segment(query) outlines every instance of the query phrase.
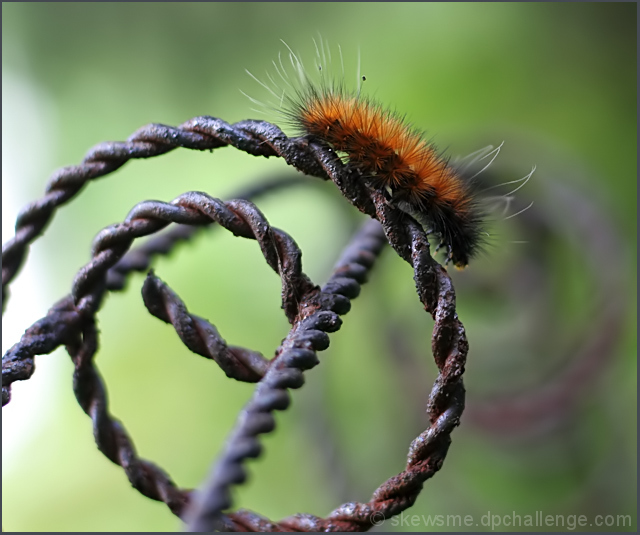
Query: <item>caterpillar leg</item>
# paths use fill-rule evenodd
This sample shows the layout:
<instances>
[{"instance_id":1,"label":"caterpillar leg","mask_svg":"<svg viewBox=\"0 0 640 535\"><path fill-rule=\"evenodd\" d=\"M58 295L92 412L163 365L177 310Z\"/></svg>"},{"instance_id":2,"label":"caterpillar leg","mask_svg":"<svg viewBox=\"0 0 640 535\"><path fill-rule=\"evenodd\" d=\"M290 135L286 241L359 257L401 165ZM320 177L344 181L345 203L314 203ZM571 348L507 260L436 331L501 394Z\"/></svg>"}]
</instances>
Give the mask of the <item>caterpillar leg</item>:
<instances>
[{"instance_id":1,"label":"caterpillar leg","mask_svg":"<svg viewBox=\"0 0 640 535\"><path fill-rule=\"evenodd\" d=\"M453 254L451 245L447 245L447 252L444 263L445 267L452 261Z\"/></svg>"}]
</instances>

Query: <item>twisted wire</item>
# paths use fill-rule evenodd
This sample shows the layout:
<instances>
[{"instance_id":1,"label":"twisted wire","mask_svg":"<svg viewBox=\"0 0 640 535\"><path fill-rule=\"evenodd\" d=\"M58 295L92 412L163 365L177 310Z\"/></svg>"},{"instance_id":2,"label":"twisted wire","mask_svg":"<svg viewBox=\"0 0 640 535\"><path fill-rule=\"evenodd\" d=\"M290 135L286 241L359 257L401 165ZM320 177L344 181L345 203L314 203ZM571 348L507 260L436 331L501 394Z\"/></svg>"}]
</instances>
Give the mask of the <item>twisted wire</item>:
<instances>
[{"instance_id":1,"label":"twisted wire","mask_svg":"<svg viewBox=\"0 0 640 535\"><path fill-rule=\"evenodd\" d=\"M193 352L215 361L228 377L245 382L258 382L266 372L269 362L262 354L238 346L228 346L226 342L221 336L215 326L203 318L189 313L183 301L162 281L151 271L147 276L142 289L144 303L150 313L165 322L172 324L183 343Z\"/></svg>"},{"instance_id":2,"label":"twisted wire","mask_svg":"<svg viewBox=\"0 0 640 535\"><path fill-rule=\"evenodd\" d=\"M170 254L179 243L189 241L204 227L189 225L176 224L171 227L130 250L113 266L108 270L106 283L108 291L119 291L124 289L128 277L133 271L142 272L149 268L153 259L158 256ZM311 184L309 180L296 176L282 177L253 184L230 197L234 199L252 200L288 187Z\"/></svg>"},{"instance_id":3,"label":"twisted wire","mask_svg":"<svg viewBox=\"0 0 640 535\"><path fill-rule=\"evenodd\" d=\"M29 328L18 343L8 350L3 359L3 405L9 402L11 385L14 381L28 379L34 371L34 356L51 352L83 327L83 323L97 312L106 290L106 272L123 257L135 239L156 232L171 223L202 225L215 221L235 235L257 240L268 264L281 275L283 288L282 295L282 305L288 317L292 322L298 299L312 284L301 270L301 254L295 243L286 233L270 227L258 209L248 201L240 200L224 202L199 192L188 192L178 197L171 203L148 201L136 205L129 214L124 223L108 227L99 233L94 241L91 261L79 270L74 280L71 295L62 300L48 311L47 315Z\"/></svg>"},{"instance_id":4,"label":"twisted wire","mask_svg":"<svg viewBox=\"0 0 640 535\"><path fill-rule=\"evenodd\" d=\"M301 149L306 144L304 140L287 138L277 126L261 121L242 121L231 125L217 118L203 116L194 118L177 127L155 124L144 126L131 135L126 142L105 142L91 148L79 165L64 167L54 172L47 183L44 196L21 209L16 221L14 237L3 245L2 256L2 301L3 311L8 297L8 287L20 268L26 256L30 244L43 233L58 207L68 202L78 194L88 181L104 176L116 170L132 159L147 158L164 154L179 147L197 150L210 150L229 145L255 156L280 156L288 163L310 175L326 178L314 159Z\"/></svg>"},{"instance_id":5,"label":"twisted wire","mask_svg":"<svg viewBox=\"0 0 640 535\"><path fill-rule=\"evenodd\" d=\"M429 302L425 307L433 308L435 323L433 341L433 350L440 372L432 390L427 409L431 426L413 441L410 447L406 470L382 483L368 503L346 503L336 509L326 519L306 514L297 514L275 523L251 511L240 511L224 515L220 512L229 506L228 488L230 484L242 482L247 475L234 464L234 449L244 427L242 418L205 489L210 491L208 505L216 506L215 510L190 519L190 531L307 531L364 531L413 505L425 481L434 475L441 467L451 442L450 434L459 423L464 406L465 391L461 380L468 348L464 329L455 312L455 297L450 280L445 270L430 257L426 237L420 228L410 226L412 243L411 251L415 266L416 284L422 289L436 289L435 302ZM252 409L250 404L244 411Z\"/></svg>"},{"instance_id":6,"label":"twisted wire","mask_svg":"<svg viewBox=\"0 0 640 535\"><path fill-rule=\"evenodd\" d=\"M277 127L264 122L246 121L231 126L217 119L202 116L175 129L158 125L143 128L126 143L98 145L78 168L67 168L51 179L46 198L25 208L17 223L16 237L3 248L3 291L19 268L28 244L41 232L57 206L69 200L87 180L111 172L130 158L154 156L181 146L203 150L230 144L253 155L282 156L289 164L310 175L332 179L351 204L381 223L385 236L396 252L414 267L414 278L421 302L435 320L431 347L439 372L427 406L431 426L411 444L406 470L382 484L367 504L347 503L335 510L327 519L299 514L276 523L244 510L223 516L222 511L230 506L229 487L244 480L243 461L259 454L258 435L272 430L272 412L288 406L287 388L302 386L302 369L316 365L314 352L329 342L325 333L339 328L338 313L348 299L337 292L329 306L310 298L324 296L300 271L300 251L269 226L260 225L254 211L241 214L253 218L254 225L244 227L239 222L243 204L224 203L195 192L183 195L171 204L148 202L137 205L123 224L103 230L95 241L92 261L76 275L71 297L57 306L68 316L63 326L49 314L25 333L29 335L7 353L3 359L3 404L8 402L12 380L25 379L33 372L33 355L51 351L63 342L72 350L80 347L78 329L90 343L94 318L106 288L106 271L121 259L135 238L158 231L170 222L202 226L215 214L216 221L237 235L258 240L268 264L282 276L282 305L293 327L286 348L281 348L263 376L244 415L233 432L230 442L237 446L226 451L187 515L191 531L218 528L241 530L361 531L413 505L425 481L440 469L450 443L450 433L458 424L464 405L463 373L468 347L464 330L455 313L455 293L445 270L430 256L427 235L415 221L392 205L378 190L371 189L356 168L344 164L331 148L311 139L287 139ZM181 515L188 496L173 497L144 487L145 477L131 473L130 456L120 462L137 489L153 498L165 500L176 514ZM298 328L313 335L296 338ZM99 411L91 413L95 429ZM353 278L346 286L358 286ZM205 210L194 201L204 201ZM87 408L106 406L99 402ZM269 241L273 235L281 241Z\"/></svg>"},{"instance_id":7,"label":"twisted wire","mask_svg":"<svg viewBox=\"0 0 640 535\"><path fill-rule=\"evenodd\" d=\"M72 293L51 309L46 317L36 323L6 355L3 364L3 394L9 394L11 383L24 377L12 376L13 367L4 368L4 362L15 362L29 354L33 372L33 355L50 352L64 342L74 364L74 391L81 407L92 418L95 439L99 449L113 462L122 466L132 485L147 497L165 502L174 514L181 516L190 496L190 491L179 489L166 473L153 463L138 457L131 439L120 422L113 418L108 411L105 386L93 361L97 346L95 315L108 269L124 255L133 238L156 231L170 221L205 225L209 223L200 216L204 213L237 235L260 240L260 246L269 265L282 276L283 284L283 299L292 299L300 313L296 317L292 331L302 346L296 350L288 352L287 362L303 367L311 367L317 363L314 351L326 348L329 342L326 334L340 327L339 313L345 313L350 308L348 296L355 297L369 267L373 264L375 253L362 252L361 264L347 269L341 264L320 298L319 291L301 271L300 252L291 238L283 232L270 227L260 212L247 201L230 201L225 203L201 193L188 193L177 198L171 204L156 202L141 203L132 210L125 223L107 228L98 235L93 246L93 258L76 276ZM153 314L164 320L185 318L189 314L177 296L151 273L142 288L145 303ZM276 386L301 386L298 377L286 370L274 372ZM379 249L386 243L378 228L377 240L359 240L371 249ZM45 336L34 337L33 333L43 325L65 327L63 337L58 330L50 329ZM286 394L273 401L284 409L289 400ZM319 306L325 307L313 314L312 309ZM196 327L202 327L203 319ZM260 359L263 366L268 363Z\"/></svg>"},{"instance_id":8,"label":"twisted wire","mask_svg":"<svg viewBox=\"0 0 640 535\"><path fill-rule=\"evenodd\" d=\"M34 323L25 333L20 343L4 355L2 364L3 390L2 405L6 405L10 400L11 384L17 380L26 380L34 373L34 356L38 354L47 354L53 351L67 339L77 334L81 328L81 317L74 308L72 300L69 295L52 306L46 317ZM153 258L158 255L168 254L179 243L190 239L202 227L178 224L129 251L107 270L106 289L112 291L118 291L124 288L127 277L134 271L142 271L148 268ZM294 177L271 180L249 187L237 194L236 198L249 200L289 186L303 184L307 181Z\"/></svg>"},{"instance_id":9,"label":"twisted wire","mask_svg":"<svg viewBox=\"0 0 640 535\"><path fill-rule=\"evenodd\" d=\"M164 471L152 463L138 457L130 437L120 422L113 418L108 411L105 387L93 360L97 347L98 336L95 324L95 315L104 292L106 273L124 254L134 239L158 230L171 222L205 225L214 220L236 235L257 240L268 264L281 276L283 287L283 309L295 308L303 295L318 291L301 270L300 252L295 243L286 233L269 226L264 217L249 201L237 200L224 203L203 193L191 192L178 197L171 203L149 202L141 203L132 210L124 223L111 226L100 233L94 242L92 260L77 273L71 294L54 306L44 318L33 325L23 336L20 342L8 351L3 360L3 401L9 401L12 381L28 378L34 369L33 357L37 354L48 353L64 343L75 365L74 378L74 392L82 408L92 419L95 439L99 449L113 462L122 466L132 485L147 497L165 502L174 514L180 516L189 498L190 491L179 489ZM154 292L162 299L162 287L148 283L146 287L147 305L153 307ZM152 276L147 281L156 281Z\"/></svg>"},{"instance_id":10,"label":"twisted wire","mask_svg":"<svg viewBox=\"0 0 640 535\"><path fill-rule=\"evenodd\" d=\"M51 352L68 338L77 333L81 327L80 322L81 317L77 313L69 296L52 306L47 315L28 329L19 344L3 356L3 392L2 405L6 405L10 399L11 383L16 380L26 380L34 373L34 356L38 354L46 354ZM142 271L149 266L154 256L169 253L177 243L190 239L200 227L185 225L174 225L173 227L130 251L108 270L106 284L108 290L114 291L123 290L127 276L133 271ZM249 187L236 196L240 199L251 199L291 185L304 184L306 181L293 178L280 178Z\"/></svg>"},{"instance_id":11,"label":"twisted wire","mask_svg":"<svg viewBox=\"0 0 640 535\"><path fill-rule=\"evenodd\" d=\"M253 531L251 519L262 519L258 522L260 530L265 527L263 518L248 512L240 512L224 517L219 513L232 505L229 491L230 485L242 483L248 477L242 464L248 459L258 456L261 450L258 435L272 431L275 426L273 411L286 409L289 404L287 389L301 387L304 381L302 372L315 366L319 362L314 352L326 349L330 343L326 332L336 331L342 324L337 314L345 314L350 308L350 299L357 297L371 267L386 242L377 221L368 221L346 249L334 268L332 276L320 291L308 296L300 305L298 321L280 346L266 374L257 387L252 398L243 410L222 455L201 492L197 493L186 516L189 531L210 531L214 529L238 531ZM274 523L269 531L279 531Z\"/></svg>"},{"instance_id":12,"label":"twisted wire","mask_svg":"<svg viewBox=\"0 0 640 535\"><path fill-rule=\"evenodd\" d=\"M450 434L459 423L464 407L465 391L462 380L468 348L465 330L455 311L455 292L446 270L430 256L428 236L419 224L390 204L380 191L369 188L363 180L358 180L358 170L343 163L335 153L321 144L311 142L309 147L326 173L336 184L347 199L359 209L379 221L390 244L402 258L411 264L414 270L414 279L420 300L435 321L432 339L432 351L439 373L431 392L427 407L431 426L411 443L406 470L384 482L376 491L368 503L351 502L342 505L324 519L311 515L295 515L277 522L272 522L252 512L242 511L225 515L222 511L230 506L229 487L233 484L242 482L246 476L228 445L201 492L196 495L193 508L188 514L188 530L193 531L211 531L215 529L229 531L364 531L413 505L425 481L434 475L441 467L451 442ZM228 444L234 444L239 437L254 436L266 430L254 430L240 418Z\"/></svg>"},{"instance_id":13,"label":"twisted wire","mask_svg":"<svg viewBox=\"0 0 640 535\"><path fill-rule=\"evenodd\" d=\"M98 345L98 334L94 315L85 320L80 339L71 344L67 344L66 348L74 364L73 385L74 393L79 404L83 410L92 420L95 441L98 448L109 460L121 466L133 487L146 497L164 502L175 515L180 516L190 497L191 491L178 488L169 475L157 465L138 456L131 438L121 422L114 418L109 412L105 384L94 362L94 358Z\"/></svg>"}]
</instances>

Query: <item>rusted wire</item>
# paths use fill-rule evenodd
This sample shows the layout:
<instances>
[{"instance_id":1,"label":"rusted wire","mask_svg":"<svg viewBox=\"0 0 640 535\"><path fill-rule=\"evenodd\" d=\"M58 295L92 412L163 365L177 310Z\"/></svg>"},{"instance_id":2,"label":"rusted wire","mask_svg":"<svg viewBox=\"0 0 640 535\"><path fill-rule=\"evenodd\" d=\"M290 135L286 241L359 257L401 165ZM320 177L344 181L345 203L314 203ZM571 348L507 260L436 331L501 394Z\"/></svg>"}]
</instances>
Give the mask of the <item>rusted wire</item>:
<instances>
[{"instance_id":1,"label":"rusted wire","mask_svg":"<svg viewBox=\"0 0 640 535\"><path fill-rule=\"evenodd\" d=\"M294 320L300 296L314 286L301 271L300 257L301 253L291 238L283 232L270 227L258 209L248 201L240 200L224 202L199 192L189 192L178 197L171 203L148 201L138 204L129 214L124 223L108 227L99 233L94 241L91 261L80 270L75 277L71 295L61 301L51 309L47 315L27 330L19 343L12 347L3 358L3 405L9 401L11 382L27 379L33 372L33 357L38 354L49 353L83 328L85 322L97 312L106 290L106 272L123 257L135 239L156 232L171 223L205 225L215 221L236 235L257 240L268 264L282 276L282 305L290 321Z\"/></svg>"},{"instance_id":2,"label":"rusted wire","mask_svg":"<svg viewBox=\"0 0 640 535\"><path fill-rule=\"evenodd\" d=\"M210 150L229 145L255 156L280 156L291 165L311 176L326 178L314 158L300 147L306 144L304 140L287 138L277 126L261 121L242 121L231 125L217 118L203 116L194 118L177 127L155 124L144 126L131 135L126 142L104 142L92 148L79 165L62 168L53 173L47 184L44 197L24 207L19 214L15 226L15 236L3 245L2 256L2 301L3 311L8 297L8 287L25 259L30 244L41 235L58 207L68 202L78 194L88 181L104 176L116 170L130 160L158 156L180 147L198 150Z\"/></svg>"},{"instance_id":3,"label":"rusted wire","mask_svg":"<svg viewBox=\"0 0 640 535\"><path fill-rule=\"evenodd\" d=\"M340 327L339 315L350 309L349 298L357 295L366 273L385 241L377 223L369 222L366 238L358 238L360 246L368 249L360 254L361 264L356 266L340 266L322 293L301 271L300 251L288 235L271 227L257 209L248 201L230 201L225 203L201 193L189 193L179 197L171 204L155 202L142 203L133 209L125 223L107 228L99 234L94 243L92 261L79 271L72 294L53 307L47 316L35 324L5 356L7 363L15 362L29 353L33 372L33 356L43 351L50 352L64 342L75 364L74 391L80 405L93 421L95 439L100 450L113 462L122 466L133 486L147 497L165 502L176 515L181 516L191 491L178 489L173 482L159 467L137 456L132 442L123 426L109 414L104 384L93 361L97 347L96 308L87 304L99 304L104 287L105 273L131 243L133 234L140 236L156 230L170 221L206 225L204 214L237 235L257 239L268 264L281 275L283 283L283 299L295 304L282 303L285 310L293 306L296 310L293 329L299 348L288 348L287 355L277 361L306 368L316 365L315 351L327 348L328 340L326 334ZM184 338L197 337L207 332L205 319L195 322L177 296L151 273L145 282L144 295L146 306L161 319L177 319L176 324L186 325ZM301 386L301 376L286 370L273 372L275 386ZM270 400L284 409L288 403L286 392L277 399L271 395ZM3 378L9 381L23 378L10 375L11 367L3 368Z\"/></svg>"},{"instance_id":4,"label":"rusted wire","mask_svg":"<svg viewBox=\"0 0 640 535\"><path fill-rule=\"evenodd\" d=\"M329 176L354 205L380 222L390 243L400 256L414 267L414 278L421 301L436 321L432 338L432 350L439 372L430 396L427 409L431 426L411 444L406 470L379 486L369 503L347 503L335 510L325 519L309 515L296 515L275 523L253 513L244 511L224 515L223 510L230 507L229 486L244 481L246 475L240 466L241 461L253 455L233 453L241 441L265 432L265 428L255 426L243 416L251 412L260 414L260 394L258 390L238 421L226 449L188 514L188 530L193 531L231 530L236 531L363 531L413 505L425 481L434 475L441 467L451 441L450 434L459 423L464 406L465 392L461 377L464 371L468 346L464 329L455 312L455 294L446 270L430 256L428 239L422 228L395 208L389 205L380 192L367 188L363 182L347 175L358 172L348 167L331 151L320 145L309 146Z\"/></svg>"},{"instance_id":5,"label":"rusted wire","mask_svg":"<svg viewBox=\"0 0 640 535\"><path fill-rule=\"evenodd\" d=\"M20 342L10 349L3 357L2 371L3 383L2 406L10 401L11 385L14 381L29 379L34 372L34 356L40 354L48 354L64 343L67 338L73 338L81 331L80 318L73 304L71 296L67 296L53 306L44 318L34 323L24 334ZM123 290L126 278L132 271L142 271L148 268L153 257L169 253L180 242L190 239L200 227L178 224L134 249L129 251L112 266L108 268L106 280L106 289L112 291ZM266 182L246 189L237 196L242 199L254 198L276 190L296 184L303 184L304 180L296 181L291 178L285 178ZM205 224L211 223L208 219Z\"/></svg>"},{"instance_id":6,"label":"rusted wire","mask_svg":"<svg viewBox=\"0 0 640 535\"><path fill-rule=\"evenodd\" d=\"M277 351L265 376L256 390L252 399L245 407L220 459L201 493L197 494L188 516L189 531L210 531L214 528L247 531L256 517L253 513L241 512L222 518L219 511L230 507L229 486L245 481L246 474L242 465L246 459L257 456L261 449L257 436L270 431L276 426L272 411L285 409L289 403L287 389L301 387L304 381L302 372L315 366L318 362L315 352L326 349L330 342L325 332L332 332L340 327L340 321L337 315L347 313L350 307L349 300L357 296L368 272L386 241L377 221L369 221L355 237L334 268L333 274L322 290L308 295L299 307L300 312L292 329Z\"/></svg>"},{"instance_id":7,"label":"rusted wire","mask_svg":"<svg viewBox=\"0 0 640 535\"><path fill-rule=\"evenodd\" d=\"M193 352L215 361L228 377L247 382L258 382L266 372L269 362L262 354L243 348L235 346L229 347L215 327L205 319L189 313L184 303L168 286L150 272L147 277L143 286L142 293L145 305L150 313L165 322L173 325L184 344Z\"/></svg>"},{"instance_id":8,"label":"rusted wire","mask_svg":"<svg viewBox=\"0 0 640 535\"><path fill-rule=\"evenodd\" d=\"M310 175L332 179L352 204L381 223L385 236L397 253L413 266L417 290L424 307L435 319L431 348L439 371L427 408L431 426L411 444L406 470L382 484L368 503L345 503L325 519L301 514L274 523L247 511L222 514L230 505L229 487L244 480L244 461L261 453L257 436L273 429L272 411L285 409L289 401L287 389L302 386L302 371L317 364L315 352L328 346L327 333L340 327L339 315L349 310L349 299L359 292L359 278L371 267L348 256L321 292L300 270L300 252L287 234L272 228L252 204L240 201L223 202L196 191L182 195L171 203L145 202L136 206L123 224L107 228L95 239L92 260L76 275L71 296L55 305L44 318L33 325L3 359L3 405L9 400L11 382L28 378L33 372L33 358L65 343L76 365L75 391L82 408L92 417L97 445L113 461L122 465L134 487L147 496L166 502L174 513L182 517L190 493L179 490L158 467L138 458L125 431L107 412L103 385L92 363L97 341L95 314L108 287L107 271L120 261L136 238L162 230L170 222L203 226L213 219L238 236L256 239L270 267L280 274L282 283L282 306L293 328L259 382L255 394L234 429L228 446L187 515L191 531L220 528L239 530L361 531L413 505L425 481L440 469L465 404L462 379L468 346L464 330L455 311L455 294L446 271L429 255L429 242L423 229L405 214L387 202L382 193L370 187L356 169L344 164L331 148L310 139L287 139L278 128L265 122L245 121L231 126L217 119L202 116L175 129L155 124L140 130L126 143L103 144L93 149L80 166L61 170L50 179L45 198L27 207L19 216L15 238L3 248L3 292L15 275L31 242L39 235L57 207L72 198L86 181L115 170L130 158L158 155L180 146L204 150L230 144L253 155L282 156L289 164ZM147 287L147 304L159 318L180 324L183 333L201 328L200 318L187 323L176 321L188 313L175 294L152 277ZM375 222L367 232L377 233L355 247L369 259L384 242ZM223 369L247 381L247 373L232 369L221 355L226 345L209 330L215 349L206 355L223 363ZM264 364L255 353L248 355L258 367L244 367L259 375ZM184 336L201 355L205 346ZM162 298L175 305L171 312L162 309Z\"/></svg>"},{"instance_id":9,"label":"rusted wire","mask_svg":"<svg viewBox=\"0 0 640 535\"><path fill-rule=\"evenodd\" d=\"M198 226L176 224L129 251L114 266L110 268L107 274L107 288L111 291L123 290L128 276L133 271L142 272L148 269L154 257L169 254L177 244L188 241L203 228ZM312 182L296 175L287 177L266 180L250 186L230 197L236 199L252 200L293 186L307 185Z\"/></svg>"}]
</instances>

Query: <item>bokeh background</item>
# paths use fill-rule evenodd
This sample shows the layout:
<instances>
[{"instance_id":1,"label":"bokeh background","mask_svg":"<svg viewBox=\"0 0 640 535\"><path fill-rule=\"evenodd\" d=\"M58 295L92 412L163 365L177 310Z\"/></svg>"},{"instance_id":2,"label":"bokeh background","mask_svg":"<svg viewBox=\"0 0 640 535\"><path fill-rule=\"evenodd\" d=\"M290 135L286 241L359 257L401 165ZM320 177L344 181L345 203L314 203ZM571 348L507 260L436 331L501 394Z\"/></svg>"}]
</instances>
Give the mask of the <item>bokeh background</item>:
<instances>
[{"instance_id":1,"label":"bokeh background","mask_svg":"<svg viewBox=\"0 0 640 535\"><path fill-rule=\"evenodd\" d=\"M314 35L340 46L351 64L360 49L366 93L401 112L455 157L504 140L503 151L484 179L499 183L523 177L536 165L532 180L517 193L510 214L535 201L525 213L492 225L492 242L485 254L462 273L454 273L460 315L472 346L466 373L467 409L441 472L426 484L410 515L473 515L472 527L384 524L381 530L488 530L486 515L588 515L586 530L597 530L595 515L606 515L606 530L636 530L637 466L636 381L637 156L636 3L2 3L2 171L3 242L10 238L17 210L43 193L47 177L58 167L79 162L90 147L102 141L125 139L140 126L153 122L175 125L197 115L212 115L230 122L258 116L240 89L259 99L265 95L244 69L261 76L284 48L281 38L305 57L312 57ZM264 439L266 455L250 464L251 479L234 493L235 504L276 519L301 511L323 516L345 501L366 501L380 483L403 469L409 442L427 426L425 403L436 373L429 349L432 322L417 300L410 268L388 249L314 370L287 412L277 415L278 430ZM95 449L89 420L76 403L71 387L72 365L64 350L38 357L34 378L14 386L12 402L3 409L3 529L10 531L172 531L181 525L166 507L133 491L123 472ZM229 380L210 362L187 352L171 328L146 314L139 291L144 275L136 274L125 292L109 297L99 315L102 338L97 362L107 384L111 410L128 428L141 455L163 466L181 487L197 487L202 481L254 387ZM145 161L135 161L87 186L75 200L59 211L14 284L3 322L3 352L56 300L68 293L75 271L88 261L91 239L101 228L124 219L130 208L144 199L169 200L190 189L227 199L246 185L292 173L282 161L258 159L228 148L208 153L179 150ZM192 312L210 319L229 342L271 354L288 331L279 303L279 279L265 264L255 242L237 239L218 229L156 262L157 274L179 293ZM338 195L335 186L317 182L256 201L272 224L290 233L302 248L304 269L318 284L326 280L335 259L362 217ZM555 524L538 530L567 530L570 526Z\"/></svg>"}]
</instances>

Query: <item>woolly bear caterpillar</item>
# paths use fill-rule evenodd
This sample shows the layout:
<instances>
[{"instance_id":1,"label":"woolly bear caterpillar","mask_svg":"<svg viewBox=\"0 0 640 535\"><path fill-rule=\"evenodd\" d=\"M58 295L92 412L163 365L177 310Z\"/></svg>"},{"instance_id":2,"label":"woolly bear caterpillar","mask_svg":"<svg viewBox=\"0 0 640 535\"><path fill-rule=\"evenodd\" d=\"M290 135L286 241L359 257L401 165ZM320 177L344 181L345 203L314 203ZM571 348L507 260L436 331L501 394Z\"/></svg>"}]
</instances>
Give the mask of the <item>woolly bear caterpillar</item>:
<instances>
[{"instance_id":1,"label":"woolly bear caterpillar","mask_svg":"<svg viewBox=\"0 0 640 535\"><path fill-rule=\"evenodd\" d=\"M275 100L267 103L266 107L276 110L303 135L311 136L333 147L336 151L345 155L345 163L356 170L364 181L372 187L383 189L392 203L415 219L430 233L437 235L441 241L437 248L446 247L447 253L446 262L451 261L456 267L464 268L483 245L483 223L485 216L472 183L473 177L466 177L459 166L455 166L438 153L434 145L426 140L423 133L411 126L404 118L373 100L361 95L361 85L365 78L361 74L358 60L357 92L348 90L344 82L344 60L339 46L343 79L326 78L325 73L331 60L330 49L321 41L319 47L315 40L317 66L320 76L319 83L313 81L302 61L286 43L290 69L280 54L277 62L273 62L275 76L267 72L268 83L263 82L247 71L250 76L270 93ZM469 156L466 168L483 159L492 157L483 170L493 162L502 145L494 149L490 147ZM264 104L246 95L256 104Z\"/></svg>"}]
</instances>

